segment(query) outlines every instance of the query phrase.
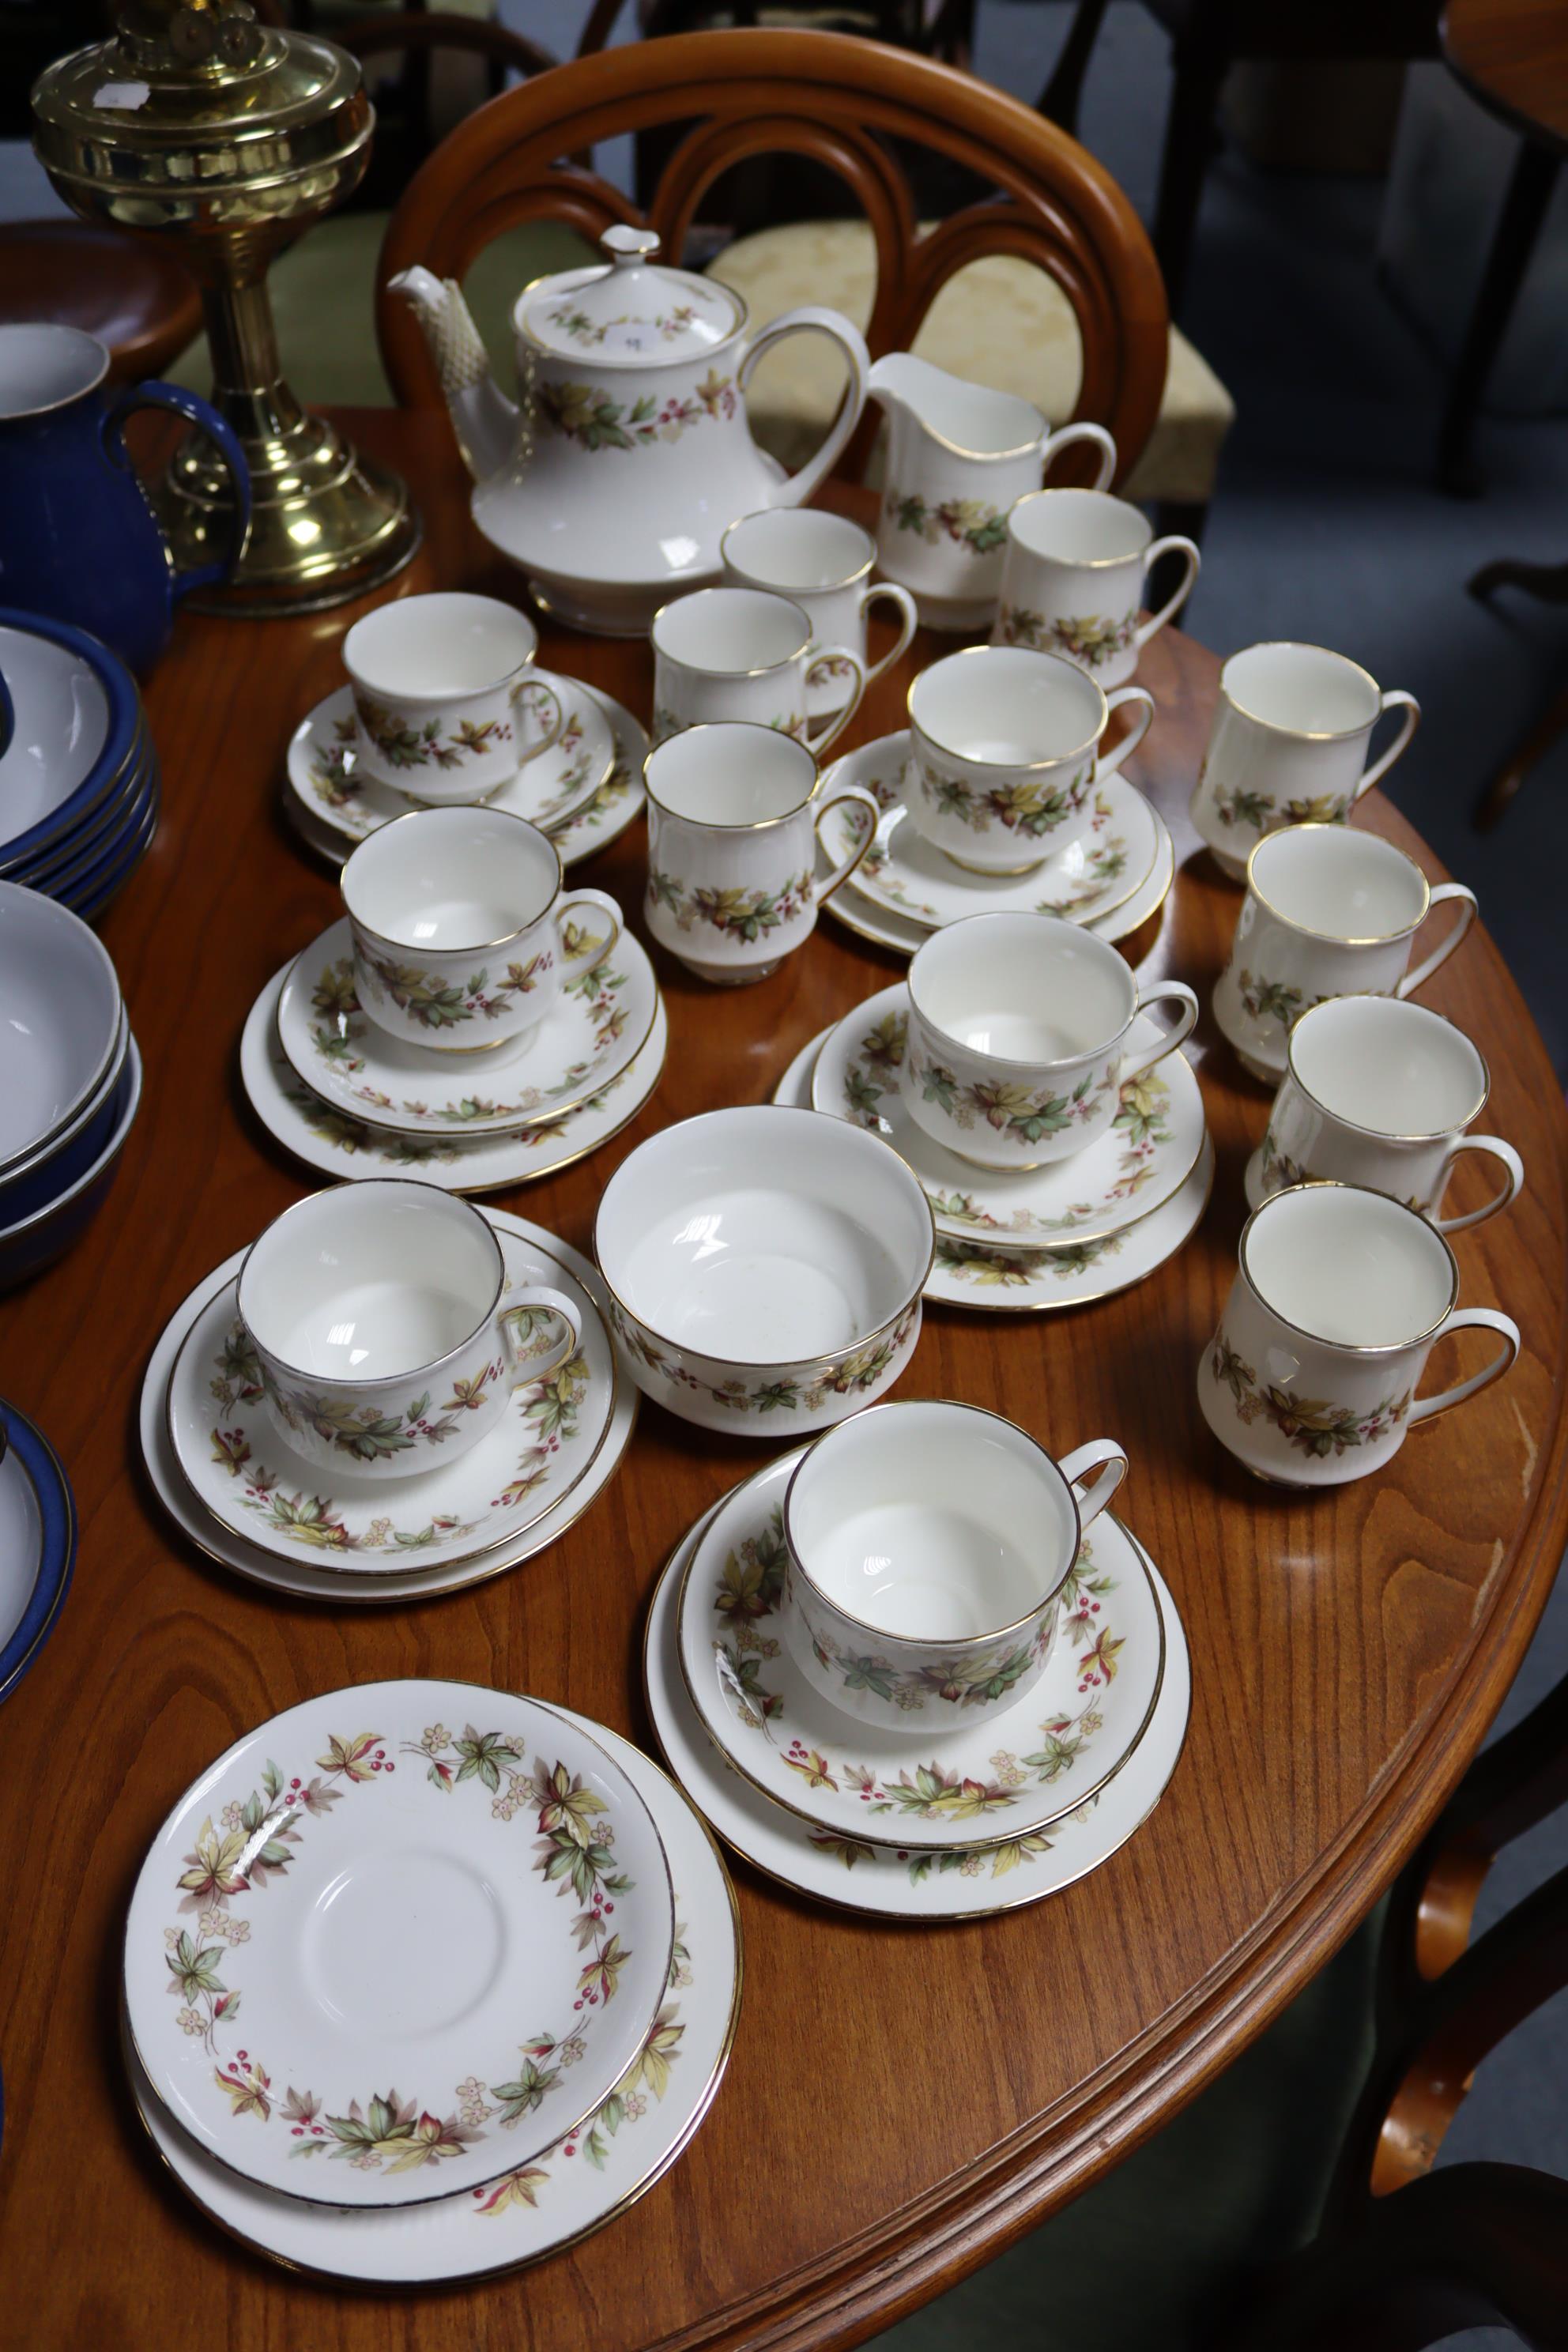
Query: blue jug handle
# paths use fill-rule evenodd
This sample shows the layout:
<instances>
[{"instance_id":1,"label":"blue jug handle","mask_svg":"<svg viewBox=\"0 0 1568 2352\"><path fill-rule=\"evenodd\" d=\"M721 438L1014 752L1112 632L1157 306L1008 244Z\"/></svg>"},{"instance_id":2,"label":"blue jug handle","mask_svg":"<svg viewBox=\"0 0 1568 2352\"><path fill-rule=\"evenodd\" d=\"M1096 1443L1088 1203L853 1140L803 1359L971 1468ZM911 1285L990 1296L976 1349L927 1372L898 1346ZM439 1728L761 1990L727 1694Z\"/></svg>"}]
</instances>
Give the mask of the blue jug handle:
<instances>
[{"instance_id":1,"label":"blue jug handle","mask_svg":"<svg viewBox=\"0 0 1568 2352\"><path fill-rule=\"evenodd\" d=\"M9 748L15 731L15 709L4 675L0 673L0 759ZM4 1447L0 1445L0 1461L4 1460Z\"/></svg>"},{"instance_id":2,"label":"blue jug handle","mask_svg":"<svg viewBox=\"0 0 1568 2352\"><path fill-rule=\"evenodd\" d=\"M219 584L229 576L244 548L251 516L251 490L248 470L238 438L230 425L208 402L184 387L153 379L126 388L105 412L100 428L106 453L111 461L126 471L133 471L122 440L125 422L137 406L162 408L184 418L215 444L230 477L235 499L233 527L228 549L219 560L175 572L171 592L177 600L195 589Z\"/></svg>"}]
</instances>

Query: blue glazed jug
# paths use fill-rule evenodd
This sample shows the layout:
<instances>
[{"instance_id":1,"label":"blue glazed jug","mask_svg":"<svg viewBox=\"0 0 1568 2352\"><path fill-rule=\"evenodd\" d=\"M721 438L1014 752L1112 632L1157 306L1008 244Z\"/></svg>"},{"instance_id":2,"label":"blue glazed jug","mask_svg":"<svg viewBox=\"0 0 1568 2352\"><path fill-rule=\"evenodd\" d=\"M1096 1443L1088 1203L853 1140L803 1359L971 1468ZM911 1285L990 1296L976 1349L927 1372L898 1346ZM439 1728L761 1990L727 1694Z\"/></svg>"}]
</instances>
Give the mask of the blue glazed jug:
<instances>
[{"instance_id":1,"label":"blue glazed jug","mask_svg":"<svg viewBox=\"0 0 1568 2352\"><path fill-rule=\"evenodd\" d=\"M111 394L106 387L110 354L95 338L73 327L43 323L0 326L0 603L78 625L107 643L140 675L149 670L167 642L176 602L187 593L225 580L242 549L250 519L248 472L236 434L208 403L181 387L151 381ZM227 467L235 488L231 541L218 560L177 572L153 509L124 451L124 427L130 414L142 405L170 410L211 437Z\"/></svg>"}]
</instances>

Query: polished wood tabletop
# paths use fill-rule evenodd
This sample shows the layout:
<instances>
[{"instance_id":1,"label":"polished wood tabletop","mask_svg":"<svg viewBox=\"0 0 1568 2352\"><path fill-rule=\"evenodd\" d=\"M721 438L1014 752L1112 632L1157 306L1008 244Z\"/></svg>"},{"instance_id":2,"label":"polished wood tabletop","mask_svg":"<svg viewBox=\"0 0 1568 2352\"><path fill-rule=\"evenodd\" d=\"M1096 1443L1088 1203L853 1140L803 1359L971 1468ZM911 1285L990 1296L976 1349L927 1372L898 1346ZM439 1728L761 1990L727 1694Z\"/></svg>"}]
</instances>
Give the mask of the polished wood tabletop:
<instances>
[{"instance_id":1,"label":"polished wood tabletop","mask_svg":"<svg viewBox=\"0 0 1568 2352\"><path fill-rule=\"evenodd\" d=\"M1513 127L1560 150L1568 149L1568 0L1447 0L1439 24L1444 58L1456 75L1482 103Z\"/></svg>"},{"instance_id":2,"label":"polished wood tabletop","mask_svg":"<svg viewBox=\"0 0 1568 2352\"><path fill-rule=\"evenodd\" d=\"M1516 987L1480 927L1425 993L1480 1043L1494 1078L1486 1121L1521 1150L1528 1189L1514 1208L1457 1241L1464 1300L1508 1309L1524 1333L1516 1370L1364 1481L1305 1497L1253 1483L1205 1433L1194 1377L1233 1273L1246 1158L1262 1135L1268 1097L1241 1074L1205 1013L1241 899L1207 863L1184 814L1210 719L1217 663L1173 628L1142 658L1159 713L1134 769L1176 833L1179 875L1161 919L1131 947L1196 987L1206 1009L1192 1046L1218 1153L1214 1196L1194 1241L1141 1287L1077 1311L1016 1318L933 1308L899 1394L958 1397L1005 1412L1058 1452L1109 1433L1132 1459L1120 1507L1168 1578L1191 1642L1194 1695L1187 1745L1163 1803L1102 1869L1040 1905L966 1927L879 1925L811 1905L734 1863L745 1944L745 1993L728 2079L691 2147L658 2188L601 2233L539 2268L461 2292L366 2296L294 2278L215 2231L157 2166L128 2100L115 2040L121 1919L146 1843L180 1792L237 1735L307 1696L360 1679L423 1675L468 1678L569 1704L652 1747L638 1682L642 1614L661 1564L700 1511L767 1456L767 1445L705 1434L647 1404L617 1477L558 1544L510 1575L421 1604L343 1611L270 1595L205 1560L163 1517L137 1458L136 1403L149 1349L192 1286L318 1180L270 1144L243 1102L236 1058L243 1019L268 975L335 917L334 880L295 843L279 810L284 744L301 714L335 684L349 608L283 624L184 617L147 697L166 791L156 845L104 924L147 1066L145 1101L108 1210L74 1255L0 1307L0 1389L39 1422L69 1466L82 1522L75 1588L47 1652L0 1716L0 2035L7 2110L0 2168L0 2341L19 2346L223 2346L229 2352L593 2352L693 2345L813 2347L858 2340L961 2275L1101 2174L1237 2053L1345 1937L1412 1850L1482 1738L1526 1647L1564 1544L1564 1118L1560 1087ZM824 916L810 944L758 987L712 992L655 951L671 1024L663 1082L633 1125L588 1160L498 1200L585 1248L598 1192L629 1149L663 1124L720 1104L765 1101L795 1050L900 970ZM366 447L408 472L427 534L400 592L463 585L520 598L521 583L476 537L444 418L383 414L349 419ZM647 647L543 630L542 656L648 711ZM637 922L646 869L642 825L574 873L614 891ZM927 638L868 694L850 741L895 727L911 669L943 646ZM1478 1368L1492 1343L1474 1334L1439 1349L1427 1387ZM1357 816L1441 871L1408 826L1375 793Z\"/></svg>"}]
</instances>

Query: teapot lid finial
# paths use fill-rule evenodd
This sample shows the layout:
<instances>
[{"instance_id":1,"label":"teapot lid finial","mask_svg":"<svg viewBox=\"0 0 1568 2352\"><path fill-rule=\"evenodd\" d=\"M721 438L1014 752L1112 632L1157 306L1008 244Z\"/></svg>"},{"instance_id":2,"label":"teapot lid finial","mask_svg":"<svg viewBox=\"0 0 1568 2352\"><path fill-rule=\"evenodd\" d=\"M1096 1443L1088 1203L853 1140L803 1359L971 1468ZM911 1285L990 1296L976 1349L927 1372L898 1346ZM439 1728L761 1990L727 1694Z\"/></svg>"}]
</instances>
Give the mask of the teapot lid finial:
<instances>
[{"instance_id":1,"label":"teapot lid finial","mask_svg":"<svg viewBox=\"0 0 1568 2352\"><path fill-rule=\"evenodd\" d=\"M626 268L647 263L656 257L661 247L661 238L655 230L628 224L616 224L603 233L599 241L602 248L618 267Z\"/></svg>"}]
</instances>

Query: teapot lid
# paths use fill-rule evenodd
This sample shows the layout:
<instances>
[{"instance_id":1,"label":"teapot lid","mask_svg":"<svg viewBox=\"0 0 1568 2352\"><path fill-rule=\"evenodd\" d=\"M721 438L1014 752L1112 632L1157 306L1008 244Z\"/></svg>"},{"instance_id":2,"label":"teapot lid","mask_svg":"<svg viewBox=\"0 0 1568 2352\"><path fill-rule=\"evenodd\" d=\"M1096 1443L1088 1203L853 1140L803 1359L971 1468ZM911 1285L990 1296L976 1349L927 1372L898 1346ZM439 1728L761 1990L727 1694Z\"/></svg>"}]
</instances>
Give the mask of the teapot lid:
<instances>
[{"instance_id":1,"label":"teapot lid","mask_svg":"<svg viewBox=\"0 0 1568 2352\"><path fill-rule=\"evenodd\" d=\"M535 346L554 355L598 363L650 365L703 356L731 338L743 322L743 306L726 288L693 273L655 264L661 239L651 230L620 224L606 229L599 241L609 266L560 273L542 280L518 311L519 324Z\"/></svg>"}]
</instances>

